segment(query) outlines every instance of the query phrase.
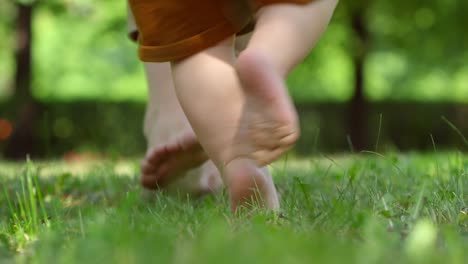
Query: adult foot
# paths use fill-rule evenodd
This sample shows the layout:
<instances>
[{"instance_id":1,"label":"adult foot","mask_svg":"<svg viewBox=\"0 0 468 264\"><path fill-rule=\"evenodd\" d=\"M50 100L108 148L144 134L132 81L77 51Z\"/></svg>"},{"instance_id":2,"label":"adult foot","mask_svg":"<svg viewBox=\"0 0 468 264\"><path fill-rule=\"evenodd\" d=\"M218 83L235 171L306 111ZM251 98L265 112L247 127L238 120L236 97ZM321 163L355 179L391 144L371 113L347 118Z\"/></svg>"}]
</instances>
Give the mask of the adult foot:
<instances>
[{"instance_id":1,"label":"adult foot","mask_svg":"<svg viewBox=\"0 0 468 264\"><path fill-rule=\"evenodd\" d=\"M141 162L141 183L145 188L152 189L156 189L164 187L182 177L190 170L202 165L208 158L206 154L200 145L193 131L189 130L174 138L166 143L160 144L150 148L145 157Z\"/></svg>"},{"instance_id":2,"label":"adult foot","mask_svg":"<svg viewBox=\"0 0 468 264\"><path fill-rule=\"evenodd\" d=\"M284 78L265 55L259 51L253 50L247 50L240 54L236 64L236 69L244 90L246 101L240 121L239 128L234 141L234 150L233 155L227 162L236 158L243 157L254 160L259 167L263 166L272 162L289 149L295 142L299 135L299 130L297 113L289 96L284 82Z\"/></svg>"}]
</instances>

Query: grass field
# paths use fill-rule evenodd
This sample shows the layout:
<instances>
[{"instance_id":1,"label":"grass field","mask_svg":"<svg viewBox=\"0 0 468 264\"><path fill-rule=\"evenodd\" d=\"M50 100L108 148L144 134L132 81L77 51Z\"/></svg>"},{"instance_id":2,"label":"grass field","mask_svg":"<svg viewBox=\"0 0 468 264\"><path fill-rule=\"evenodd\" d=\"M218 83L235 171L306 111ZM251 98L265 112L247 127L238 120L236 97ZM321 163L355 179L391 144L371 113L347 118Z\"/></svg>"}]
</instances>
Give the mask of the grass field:
<instances>
[{"instance_id":1,"label":"grass field","mask_svg":"<svg viewBox=\"0 0 468 264\"><path fill-rule=\"evenodd\" d=\"M259 210L230 215L225 194L194 199L184 196L142 192L137 183L137 161L103 161L74 163L52 162L26 162L22 164L0 163L0 262L33 263L461 263L468 263L468 155L457 152L429 154L408 153L404 154L389 153L381 154L368 152L357 155L319 156L308 159L283 160L271 165L282 200L282 210L279 215Z\"/></svg>"}]
</instances>

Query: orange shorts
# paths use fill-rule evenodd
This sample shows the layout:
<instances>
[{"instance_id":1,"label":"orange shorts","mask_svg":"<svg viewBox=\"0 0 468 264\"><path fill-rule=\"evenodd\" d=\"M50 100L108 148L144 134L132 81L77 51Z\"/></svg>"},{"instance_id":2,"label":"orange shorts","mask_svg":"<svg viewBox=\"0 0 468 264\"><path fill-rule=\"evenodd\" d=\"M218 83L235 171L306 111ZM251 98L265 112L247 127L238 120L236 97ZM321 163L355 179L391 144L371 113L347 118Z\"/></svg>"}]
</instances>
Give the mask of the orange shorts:
<instances>
[{"instance_id":1,"label":"orange shorts","mask_svg":"<svg viewBox=\"0 0 468 264\"><path fill-rule=\"evenodd\" d=\"M142 61L155 62L175 61L197 53L216 44L226 38L242 31L252 20L255 12L263 6L275 3L286 3L305 4L312 0L129 0L130 7L138 29L139 56Z\"/></svg>"}]
</instances>

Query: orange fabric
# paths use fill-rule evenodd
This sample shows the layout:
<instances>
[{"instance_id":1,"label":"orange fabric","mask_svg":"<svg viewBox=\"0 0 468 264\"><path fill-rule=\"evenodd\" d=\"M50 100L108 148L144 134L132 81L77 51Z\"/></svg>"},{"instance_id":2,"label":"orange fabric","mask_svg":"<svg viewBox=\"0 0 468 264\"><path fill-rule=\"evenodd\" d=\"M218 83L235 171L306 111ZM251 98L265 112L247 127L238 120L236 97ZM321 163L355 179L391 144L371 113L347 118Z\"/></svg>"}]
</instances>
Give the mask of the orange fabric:
<instances>
[{"instance_id":1,"label":"orange fabric","mask_svg":"<svg viewBox=\"0 0 468 264\"><path fill-rule=\"evenodd\" d=\"M220 41L239 32L250 23L256 9L268 4L279 3L288 3L305 4L312 0L129 0L130 7L135 19L138 28L139 58L144 61L154 62L175 61L194 54L214 45Z\"/></svg>"}]
</instances>

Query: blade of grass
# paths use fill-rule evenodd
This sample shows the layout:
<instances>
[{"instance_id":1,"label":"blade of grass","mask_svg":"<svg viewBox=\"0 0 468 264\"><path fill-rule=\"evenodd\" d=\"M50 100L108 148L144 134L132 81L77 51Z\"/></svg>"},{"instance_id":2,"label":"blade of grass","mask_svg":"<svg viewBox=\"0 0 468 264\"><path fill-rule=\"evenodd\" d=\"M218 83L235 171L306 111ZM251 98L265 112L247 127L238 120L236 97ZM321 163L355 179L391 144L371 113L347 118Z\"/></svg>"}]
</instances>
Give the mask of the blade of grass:
<instances>
[{"instance_id":1,"label":"blade of grass","mask_svg":"<svg viewBox=\"0 0 468 264\"><path fill-rule=\"evenodd\" d=\"M33 175L32 169L32 165L29 159L28 159L27 163L27 167L26 180L28 196L29 200L28 199L29 205L29 210L30 208L29 215L31 220L33 231L34 232L38 231L37 203L35 193L35 189L32 182L32 173Z\"/></svg>"},{"instance_id":2,"label":"blade of grass","mask_svg":"<svg viewBox=\"0 0 468 264\"><path fill-rule=\"evenodd\" d=\"M382 121L382 113L380 113L379 118L379 124L377 138L375 148L375 152L378 152L378 148L379 144L381 131Z\"/></svg>"},{"instance_id":3,"label":"blade of grass","mask_svg":"<svg viewBox=\"0 0 468 264\"><path fill-rule=\"evenodd\" d=\"M351 139L349 135L346 136L346 137L348 145L349 148L351 153L354 153L354 147Z\"/></svg>"},{"instance_id":4,"label":"blade of grass","mask_svg":"<svg viewBox=\"0 0 468 264\"><path fill-rule=\"evenodd\" d=\"M50 227L50 223L49 220L48 215L45 209L44 201L40 187L38 183L38 181L37 176L35 177L33 177L33 179L37 196L38 201L41 211L43 219L44 222L47 227Z\"/></svg>"},{"instance_id":5,"label":"blade of grass","mask_svg":"<svg viewBox=\"0 0 468 264\"><path fill-rule=\"evenodd\" d=\"M85 233L83 220L81 210L80 208L78 212L79 216L80 230L80 232L83 238L85 238Z\"/></svg>"},{"instance_id":6,"label":"blade of grass","mask_svg":"<svg viewBox=\"0 0 468 264\"><path fill-rule=\"evenodd\" d=\"M26 215L22 200L21 195L17 192L16 191L16 195L18 203L19 208L19 212L20 220L21 218L23 222L26 222Z\"/></svg>"},{"instance_id":7,"label":"blade of grass","mask_svg":"<svg viewBox=\"0 0 468 264\"><path fill-rule=\"evenodd\" d=\"M439 174L440 166L439 168L439 163L437 157L434 157L434 158L436 162L436 175L438 179L440 175ZM437 151L435 141L432 134L430 134L431 141L433 146L434 152L436 155L437 153Z\"/></svg>"},{"instance_id":8,"label":"blade of grass","mask_svg":"<svg viewBox=\"0 0 468 264\"><path fill-rule=\"evenodd\" d=\"M423 198L425 191L426 186L426 182L424 182L422 186L421 191L419 193L417 201L416 206L412 215L413 220L416 220L419 215L420 210L422 206Z\"/></svg>"},{"instance_id":9,"label":"blade of grass","mask_svg":"<svg viewBox=\"0 0 468 264\"><path fill-rule=\"evenodd\" d=\"M6 184L4 184L3 187L6 200L10 211L10 212L12 218L15 214L15 211L12 205L10 198L10 196L6 187Z\"/></svg>"},{"instance_id":10,"label":"blade of grass","mask_svg":"<svg viewBox=\"0 0 468 264\"><path fill-rule=\"evenodd\" d=\"M458 128L451 122L446 118L443 116L440 118L449 125L461 138L466 146L467 148L468 146L468 141Z\"/></svg>"},{"instance_id":11,"label":"blade of grass","mask_svg":"<svg viewBox=\"0 0 468 264\"><path fill-rule=\"evenodd\" d=\"M30 211L26 188L26 185L27 169L23 175L22 175L20 179L21 187L21 193L17 193L18 197L18 200L20 207L22 219L24 222L30 224Z\"/></svg>"}]
</instances>

